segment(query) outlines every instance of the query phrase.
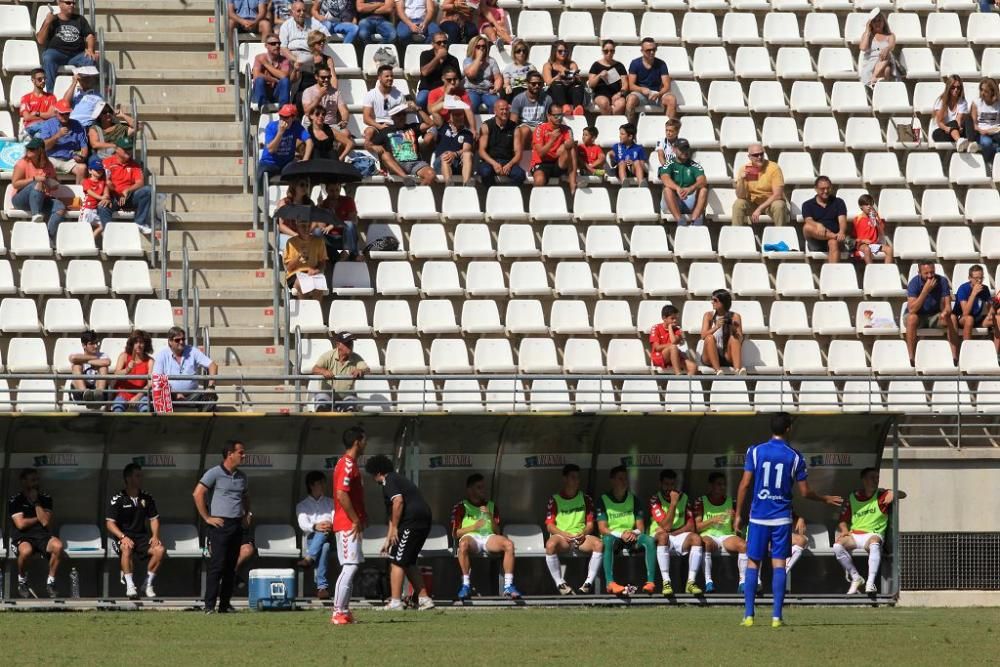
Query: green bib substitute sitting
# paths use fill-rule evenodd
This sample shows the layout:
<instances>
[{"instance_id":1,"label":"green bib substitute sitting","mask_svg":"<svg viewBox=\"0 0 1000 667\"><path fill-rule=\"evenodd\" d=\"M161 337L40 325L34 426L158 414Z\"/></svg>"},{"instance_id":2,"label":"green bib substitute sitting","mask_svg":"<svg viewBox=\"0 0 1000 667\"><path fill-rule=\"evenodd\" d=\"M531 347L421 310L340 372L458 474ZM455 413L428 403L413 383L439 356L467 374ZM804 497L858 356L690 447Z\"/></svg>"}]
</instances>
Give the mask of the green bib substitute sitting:
<instances>
[{"instance_id":1,"label":"green bib substitute sitting","mask_svg":"<svg viewBox=\"0 0 1000 667\"><path fill-rule=\"evenodd\" d=\"M688 556L688 574L685 592L692 595L702 595L702 589L695 584L695 579L700 566L703 552L702 541L695 528L694 515L690 506L687 494L679 491L676 471L664 468L659 475L659 491L651 497L649 503L650 525L649 532L656 545L656 559L659 566L663 584L661 592L664 597L674 595L670 575L670 556L675 555L679 557Z\"/></svg>"},{"instance_id":2,"label":"green bib substitute sitting","mask_svg":"<svg viewBox=\"0 0 1000 667\"><path fill-rule=\"evenodd\" d=\"M610 492L602 495L597 506L597 515L598 527L603 543L603 561L605 578L608 592L615 595L627 595L631 588L616 583L614 579L614 556L616 551L626 548L633 550L637 547L644 550L647 580L641 590L648 595L655 591L655 542L646 532L645 513L642 504L629 489L628 472L626 466L615 466L609 473L611 488Z\"/></svg>"},{"instance_id":3,"label":"green bib substitute sitting","mask_svg":"<svg viewBox=\"0 0 1000 667\"><path fill-rule=\"evenodd\" d=\"M594 505L590 497L580 491L580 466L568 463L562 470L563 484L559 492L550 496L547 503L545 525L549 535L546 545L546 565L560 595L573 595L575 590L563 579L559 557L559 553L590 554L586 581L576 590L583 595L593 593L594 582L601 566L603 545L601 540L592 534L595 520Z\"/></svg>"},{"instance_id":4,"label":"green bib substitute sitting","mask_svg":"<svg viewBox=\"0 0 1000 667\"><path fill-rule=\"evenodd\" d=\"M492 500L487 499L485 477L478 473L474 473L466 479L466 498L455 505L452 512L452 533L457 546L457 557L462 575L462 584L458 593L459 600L468 600L471 596L471 556L483 553L490 554L501 554L503 558L504 584L502 595L510 599L521 599L521 594L513 583L515 559L515 548L513 542L500 533L500 516Z\"/></svg>"},{"instance_id":5,"label":"green bib substitute sitting","mask_svg":"<svg viewBox=\"0 0 1000 667\"><path fill-rule=\"evenodd\" d=\"M706 495L702 496L696 501L694 511L695 524L704 544L704 565L705 593L715 592L712 569L713 555L724 551L731 554L738 554L737 561L739 579L738 592L743 593L747 564L746 541L733 530L733 522L735 503L733 498L727 494L727 478L722 472L716 471L709 475Z\"/></svg>"}]
</instances>

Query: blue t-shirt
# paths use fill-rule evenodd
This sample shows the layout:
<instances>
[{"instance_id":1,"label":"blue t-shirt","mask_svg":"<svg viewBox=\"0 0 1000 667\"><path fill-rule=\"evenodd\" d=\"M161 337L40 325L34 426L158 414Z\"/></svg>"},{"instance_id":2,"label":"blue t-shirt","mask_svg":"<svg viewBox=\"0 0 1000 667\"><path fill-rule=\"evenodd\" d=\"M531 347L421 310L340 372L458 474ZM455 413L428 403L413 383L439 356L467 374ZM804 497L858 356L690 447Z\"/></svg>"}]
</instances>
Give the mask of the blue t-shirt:
<instances>
[{"instance_id":1,"label":"blue t-shirt","mask_svg":"<svg viewBox=\"0 0 1000 667\"><path fill-rule=\"evenodd\" d=\"M982 289L978 294L972 304L970 314L975 318L979 318L985 311L991 300L991 296L989 288L984 284ZM972 292L972 286L971 282L966 282L957 289L955 296L955 302L953 308L953 313L958 316L962 316L962 310L961 303L969 300Z\"/></svg>"},{"instance_id":2,"label":"blue t-shirt","mask_svg":"<svg viewBox=\"0 0 1000 667\"><path fill-rule=\"evenodd\" d=\"M667 66L665 62L658 58L654 58L653 65L649 70L645 66L641 57L633 60L630 64L628 73L636 75L636 82L639 87L647 88L653 91L659 91L661 87L661 77L669 74Z\"/></svg>"},{"instance_id":3,"label":"blue t-shirt","mask_svg":"<svg viewBox=\"0 0 1000 667\"><path fill-rule=\"evenodd\" d=\"M48 157L63 160L71 160L74 152L78 152L88 145L87 135L82 125L70 117L68 125L69 132L59 139L51 150L46 151ZM37 137L46 140L56 135L61 127L58 117L54 117L43 122L36 134Z\"/></svg>"},{"instance_id":4,"label":"blue t-shirt","mask_svg":"<svg viewBox=\"0 0 1000 667\"><path fill-rule=\"evenodd\" d=\"M434 155L439 156L445 152L452 152L461 153L465 144L473 145L474 137L472 133L469 129L464 127L457 129L448 124L439 133L438 138L438 142L435 148Z\"/></svg>"},{"instance_id":5,"label":"blue t-shirt","mask_svg":"<svg viewBox=\"0 0 1000 667\"><path fill-rule=\"evenodd\" d=\"M753 498L750 511L750 522L765 525L783 525L792 523L792 501L793 483L807 479L806 463L802 455L781 438L773 438L767 442L752 446L747 450L744 470L753 473Z\"/></svg>"},{"instance_id":6,"label":"blue t-shirt","mask_svg":"<svg viewBox=\"0 0 1000 667\"><path fill-rule=\"evenodd\" d=\"M936 275L937 281L936 287L927 294L920 309L916 314L927 315L933 315L941 312L941 303L943 299L951 295L950 287L947 278L940 275ZM923 288L923 281L918 273L909 282L907 288L907 297L918 298Z\"/></svg>"},{"instance_id":7,"label":"blue t-shirt","mask_svg":"<svg viewBox=\"0 0 1000 667\"><path fill-rule=\"evenodd\" d=\"M847 215L847 209L844 200L838 197L830 197L827 202L826 206L822 206L817 202L815 197L814 197L802 203L802 213L803 219L810 218L817 222L823 224L826 229L833 233L840 232L839 217Z\"/></svg>"},{"instance_id":8,"label":"blue t-shirt","mask_svg":"<svg viewBox=\"0 0 1000 667\"><path fill-rule=\"evenodd\" d=\"M266 147L277 136L279 121L274 119L267 126L265 130L264 148L260 157L260 164L264 166L283 167L294 159L297 141L306 141L310 138L309 133L296 119L283 134L277 149L273 154Z\"/></svg>"},{"instance_id":9,"label":"blue t-shirt","mask_svg":"<svg viewBox=\"0 0 1000 667\"><path fill-rule=\"evenodd\" d=\"M240 17L247 20L251 20L256 19L258 11L259 5L262 4L260 0L229 0L229 4L233 5L235 13Z\"/></svg>"},{"instance_id":10,"label":"blue t-shirt","mask_svg":"<svg viewBox=\"0 0 1000 667\"><path fill-rule=\"evenodd\" d=\"M643 146L634 143L627 146L620 142L613 145L612 149L613 163L616 164L625 160L640 161L647 161L647 156Z\"/></svg>"}]
</instances>

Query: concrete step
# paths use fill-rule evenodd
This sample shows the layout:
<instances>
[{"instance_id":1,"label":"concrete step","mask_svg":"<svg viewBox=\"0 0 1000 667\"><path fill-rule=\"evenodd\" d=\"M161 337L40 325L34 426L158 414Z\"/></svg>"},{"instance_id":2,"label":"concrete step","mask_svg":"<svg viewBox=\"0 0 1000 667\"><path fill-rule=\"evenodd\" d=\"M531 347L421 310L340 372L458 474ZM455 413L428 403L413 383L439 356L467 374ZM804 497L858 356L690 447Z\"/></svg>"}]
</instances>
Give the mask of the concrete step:
<instances>
[{"instance_id":1,"label":"concrete step","mask_svg":"<svg viewBox=\"0 0 1000 667\"><path fill-rule=\"evenodd\" d=\"M142 122L152 120L177 121L195 120L206 121L215 120L223 122L228 121L233 121L235 117L235 100L231 99L212 104L189 104L182 100L174 101L170 103L137 103L137 112Z\"/></svg>"},{"instance_id":2,"label":"concrete step","mask_svg":"<svg viewBox=\"0 0 1000 667\"><path fill-rule=\"evenodd\" d=\"M245 179L239 176L213 176L209 179L204 176L157 176L156 181L158 192L167 193L183 193L198 192L207 193L211 192L230 193L239 193L243 191Z\"/></svg>"},{"instance_id":3,"label":"concrete step","mask_svg":"<svg viewBox=\"0 0 1000 667\"><path fill-rule=\"evenodd\" d=\"M215 51L214 32L177 32L169 30L157 31L105 32L105 41L106 49L112 50L133 49L168 51L184 51L188 52L201 51Z\"/></svg>"},{"instance_id":4,"label":"concrete step","mask_svg":"<svg viewBox=\"0 0 1000 667\"><path fill-rule=\"evenodd\" d=\"M176 231L172 230L168 236L168 246L171 251L180 252L182 248L187 247L190 253L216 251L222 251L239 253L252 252L259 254L262 252L263 234L254 231L240 230L225 231L213 230L192 231L184 230Z\"/></svg>"},{"instance_id":5,"label":"concrete step","mask_svg":"<svg viewBox=\"0 0 1000 667\"><path fill-rule=\"evenodd\" d=\"M214 0L96 0L96 11L98 15L113 13L116 14L135 13L141 14L152 13L182 13L187 15L194 14L214 14Z\"/></svg>"},{"instance_id":6,"label":"concrete step","mask_svg":"<svg viewBox=\"0 0 1000 667\"><path fill-rule=\"evenodd\" d=\"M246 173L246 168L241 157L232 156L228 157L214 157L181 155L177 156L161 155L147 157L147 169L158 176L157 181L160 182L160 176L176 176L193 177L197 176L226 177L240 177Z\"/></svg>"},{"instance_id":7,"label":"concrete step","mask_svg":"<svg viewBox=\"0 0 1000 667\"><path fill-rule=\"evenodd\" d=\"M222 51L216 51L211 48L197 51L180 51L174 50L167 54L162 50L145 50L141 48L129 49L107 50L107 60L115 66L120 79L123 72L130 70L212 70L218 71L220 80L224 77L225 59Z\"/></svg>"},{"instance_id":8,"label":"concrete step","mask_svg":"<svg viewBox=\"0 0 1000 667\"><path fill-rule=\"evenodd\" d=\"M178 139L163 141L153 141L147 143L148 155L159 156L174 156L187 155L196 156L213 155L217 156L227 154L233 156L242 155L243 145L242 140L235 139L212 141L194 141Z\"/></svg>"},{"instance_id":9,"label":"concrete step","mask_svg":"<svg viewBox=\"0 0 1000 667\"><path fill-rule=\"evenodd\" d=\"M216 299L227 298L238 298L243 294L247 300L255 301L265 299L270 303L272 291L272 270L259 268L239 269L198 268L191 271L190 285L200 287L202 300L207 297ZM183 275L179 269L168 268L167 279L168 288L180 289L183 285ZM159 269L151 269L151 280L154 285L159 285Z\"/></svg>"},{"instance_id":10,"label":"concrete step","mask_svg":"<svg viewBox=\"0 0 1000 667\"><path fill-rule=\"evenodd\" d=\"M117 69L116 74L116 79L119 86L127 84L177 84L190 83L211 84L222 83L225 74L220 70L214 69Z\"/></svg>"},{"instance_id":11,"label":"concrete step","mask_svg":"<svg viewBox=\"0 0 1000 667\"><path fill-rule=\"evenodd\" d=\"M263 248L254 250L234 251L227 250L223 251L188 251L189 269L213 269L217 268L232 269L255 269L264 265ZM183 267L183 251L172 249L167 264L168 268L178 270Z\"/></svg>"},{"instance_id":12,"label":"concrete step","mask_svg":"<svg viewBox=\"0 0 1000 667\"><path fill-rule=\"evenodd\" d=\"M211 214L221 219L229 217L247 216L243 220L250 220L253 203L253 195L244 193L222 194L185 193L170 195L167 200L167 208L179 216L185 213L192 215L207 215Z\"/></svg>"},{"instance_id":13,"label":"concrete step","mask_svg":"<svg viewBox=\"0 0 1000 667\"><path fill-rule=\"evenodd\" d=\"M151 149L155 143L163 141L185 141L190 142L242 140L242 130L241 123L233 121L227 122L207 122L191 121L187 122L149 121L143 120L143 131Z\"/></svg>"},{"instance_id":14,"label":"concrete step","mask_svg":"<svg viewBox=\"0 0 1000 667\"><path fill-rule=\"evenodd\" d=\"M168 211L168 219L172 235L175 230L187 230L185 231L228 229L246 230L252 223L252 217L250 213L227 213L211 211L192 211L172 212ZM255 233L263 234L262 230Z\"/></svg>"},{"instance_id":15,"label":"concrete step","mask_svg":"<svg viewBox=\"0 0 1000 667\"><path fill-rule=\"evenodd\" d=\"M220 83L216 85L202 84L130 84L119 89L119 94L122 98L131 100L134 96L136 103L142 105L169 104L189 106L227 104L231 105L235 104L235 92L232 86Z\"/></svg>"},{"instance_id":16,"label":"concrete step","mask_svg":"<svg viewBox=\"0 0 1000 667\"><path fill-rule=\"evenodd\" d=\"M245 306L229 304L225 305L215 305L199 306L199 325L220 329L230 327L234 329L261 329L266 328L270 330L273 326L274 316L274 309L270 306ZM189 317L193 317L193 313L189 313Z\"/></svg>"},{"instance_id":17,"label":"concrete step","mask_svg":"<svg viewBox=\"0 0 1000 667\"><path fill-rule=\"evenodd\" d=\"M95 31L102 27L106 34L119 33L136 33L155 32L168 26L170 30L190 34L203 34L208 35L214 40L216 25L214 15L173 13L165 14L159 12L141 13L120 13L116 12L96 15L96 23L93 27Z\"/></svg>"}]
</instances>

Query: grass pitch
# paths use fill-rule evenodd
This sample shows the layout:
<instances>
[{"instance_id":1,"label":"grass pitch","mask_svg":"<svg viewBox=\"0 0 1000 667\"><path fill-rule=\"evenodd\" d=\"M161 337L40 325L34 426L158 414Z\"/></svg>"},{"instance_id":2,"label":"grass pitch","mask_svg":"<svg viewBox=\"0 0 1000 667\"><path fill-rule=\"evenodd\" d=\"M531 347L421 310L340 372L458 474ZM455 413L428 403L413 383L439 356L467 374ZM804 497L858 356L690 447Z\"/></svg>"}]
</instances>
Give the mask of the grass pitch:
<instances>
[{"instance_id":1,"label":"grass pitch","mask_svg":"<svg viewBox=\"0 0 1000 667\"><path fill-rule=\"evenodd\" d=\"M739 628L739 608L523 609L384 612L359 610L357 626L330 627L328 613L317 611L236 614L206 616L198 612L89 612L0 614L0 635L7 652L17 647L27 651L33 664L112 665L139 664L174 665L404 665L408 667L458 665L626 665L680 664L725 665L826 664L957 665L993 664L1000 649L1000 608L947 609L792 608L786 611L786 628L771 630L769 606L758 608L758 625L751 629Z\"/></svg>"}]
</instances>

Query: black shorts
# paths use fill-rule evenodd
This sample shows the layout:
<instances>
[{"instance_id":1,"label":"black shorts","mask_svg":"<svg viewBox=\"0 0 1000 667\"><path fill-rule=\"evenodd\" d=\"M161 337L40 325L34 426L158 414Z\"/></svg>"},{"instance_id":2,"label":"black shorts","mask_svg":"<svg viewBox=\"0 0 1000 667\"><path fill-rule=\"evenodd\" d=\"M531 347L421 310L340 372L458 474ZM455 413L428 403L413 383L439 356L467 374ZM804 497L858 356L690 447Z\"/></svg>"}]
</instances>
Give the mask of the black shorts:
<instances>
[{"instance_id":1,"label":"black shorts","mask_svg":"<svg viewBox=\"0 0 1000 667\"><path fill-rule=\"evenodd\" d=\"M252 527L248 528L244 526L241 529L241 545L248 545L246 544L255 545L254 536L254 531Z\"/></svg>"},{"instance_id":2,"label":"black shorts","mask_svg":"<svg viewBox=\"0 0 1000 667\"><path fill-rule=\"evenodd\" d=\"M149 558L149 551L150 547L149 540L149 536L145 534L137 535L130 535L125 532L125 536L130 538L134 542L133 556L145 560ZM121 553L120 540L113 540L112 545L116 555L120 557Z\"/></svg>"},{"instance_id":3,"label":"black shorts","mask_svg":"<svg viewBox=\"0 0 1000 667\"><path fill-rule=\"evenodd\" d=\"M395 546L391 548L388 555L391 562L401 567L408 567L416 564L417 560L430 531L430 523L418 524L400 525L398 533L398 540Z\"/></svg>"},{"instance_id":4,"label":"black shorts","mask_svg":"<svg viewBox=\"0 0 1000 667\"><path fill-rule=\"evenodd\" d=\"M531 173L533 174L537 171L541 172L545 175L547 180L559 178L566 174L566 170L560 167L557 163L551 162L546 162L544 163L539 163L532 168Z\"/></svg>"},{"instance_id":5,"label":"black shorts","mask_svg":"<svg viewBox=\"0 0 1000 667\"><path fill-rule=\"evenodd\" d=\"M32 548L33 554L41 556L48 559L50 555L47 550L48 544L53 536L23 536L12 541L16 553L17 547L22 543L28 543Z\"/></svg>"}]
</instances>

